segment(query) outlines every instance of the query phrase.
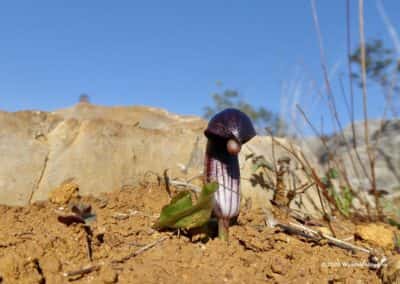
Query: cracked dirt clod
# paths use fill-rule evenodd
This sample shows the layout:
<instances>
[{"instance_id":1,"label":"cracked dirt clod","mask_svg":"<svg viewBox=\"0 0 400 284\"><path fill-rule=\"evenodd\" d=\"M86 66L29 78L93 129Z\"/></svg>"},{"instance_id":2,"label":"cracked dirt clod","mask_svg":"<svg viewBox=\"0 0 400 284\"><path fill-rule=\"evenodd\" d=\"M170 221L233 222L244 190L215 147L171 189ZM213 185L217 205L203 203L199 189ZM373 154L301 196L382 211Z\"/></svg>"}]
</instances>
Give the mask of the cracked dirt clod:
<instances>
[{"instance_id":1,"label":"cracked dirt clod","mask_svg":"<svg viewBox=\"0 0 400 284\"><path fill-rule=\"evenodd\" d=\"M393 231L386 226L382 224L364 224L356 226L356 231L355 236L362 239L375 246L380 246L389 249L394 249L394 236Z\"/></svg>"},{"instance_id":2,"label":"cracked dirt clod","mask_svg":"<svg viewBox=\"0 0 400 284\"><path fill-rule=\"evenodd\" d=\"M50 191L49 200L52 202L56 204L62 205L66 204L73 199L78 197L79 195L79 185L73 182L65 182L67 183L62 183L59 187L55 188L51 193Z\"/></svg>"}]
</instances>

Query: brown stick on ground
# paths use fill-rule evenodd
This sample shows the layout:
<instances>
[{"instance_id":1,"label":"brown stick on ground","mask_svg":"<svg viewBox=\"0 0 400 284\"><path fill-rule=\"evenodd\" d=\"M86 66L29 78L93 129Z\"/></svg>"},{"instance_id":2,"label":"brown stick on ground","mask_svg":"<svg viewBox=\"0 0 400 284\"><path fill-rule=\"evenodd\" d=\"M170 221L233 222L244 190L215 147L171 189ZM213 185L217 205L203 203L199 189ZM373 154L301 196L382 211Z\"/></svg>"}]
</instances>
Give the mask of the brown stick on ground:
<instances>
[{"instance_id":1,"label":"brown stick on ground","mask_svg":"<svg viewBox=\"0 0 400 284\"><path fill-rule=\"evenodd\" d=\"M122 263L134 257L139 255L148 250L160 244L166 240L170 238L170 236L164 236L149 244L122 258L114 260L111 261L111 264L117 264ZM105 263L100 263L98 264L90 265L80 269L63 273L63 276L68 277L77 276L86 274L99 270L103 265L104 267Z\"/></svg>"},{"instance_id":2,"label":"brown stick on ground","mask_svg":"<svg viewBox=\"0 0 400 284\"><path fill-rule=\"evenodd\" d=\"M357 251L364 252L370 254L372 253L372 250L357 246L342 240L333 237L311 229L303 225L291 222L288 224L278 223L277 225L286 231L292 233L300 235L318 242L322 238L326 239L329 243L338 247L352 251Z\"/></svg>"},{"instance_id":3,"label":"brown stick on ground","mask_svg":"<svg viewBox=\"0 0 400 284\"><path fill-rule=\"evenodd\" d=\"M139 249L134 252L127 255L119 259L112 260L111 263L114 264L122 263L152 248L170 238L170 236L165 236L161 238L160 238L153 242Z\"/></svg>"},{"instance_id":4,"label":"brown stick on ground","mask_svg":"<svg viewBox=\"0 0 400 284\"><path fill-rule=\"evenodd\" d=\"M68 272L63 273L63 276L68 277L77 276L87 274L92 272L95 271L99 270L101 267L101 265L99 264L95 265L90 265L81 269Z\"/></svg>"}]
</instances>

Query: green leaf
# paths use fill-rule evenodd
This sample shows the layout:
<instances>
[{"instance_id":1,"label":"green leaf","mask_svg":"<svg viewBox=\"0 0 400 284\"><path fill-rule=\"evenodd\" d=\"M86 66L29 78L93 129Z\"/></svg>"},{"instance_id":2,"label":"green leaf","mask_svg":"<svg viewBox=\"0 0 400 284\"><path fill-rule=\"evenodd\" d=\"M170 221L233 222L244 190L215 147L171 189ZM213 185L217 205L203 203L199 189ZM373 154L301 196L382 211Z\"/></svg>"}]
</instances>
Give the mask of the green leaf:
<instances>
[{"instance_id":1,"label":"green leaf","mask_svg":"<svg viewBox=\"0 0 400 284\"><path fill-rule=\"evenodd\" d=\"M329 187L330 183L328 178L325 176L324 176L320 178L321 182L326 186Z\"/></svg>"},{"instance_id":2,"label":"green leaf","mask_svg":"<svg viewBox=\"0 0 400 284\"><path fill-rule=\"evenodd\" d=\"M330 192L336 203L338 208L343 215L347 217L349 216L353 198L353 196L349 188L345 187L344 187L341 192L337 193L333 188L330 188Z\"/></svg>"},{"instance_id":3,"label":"green leaf","mask_svg":"<svg viewBox=\"0 0 400 284\"><path fill-rule=\"evenodd\" d=\"M336 179L340 176L339 175L338 171L334 168L330 168L328 171L327 176L331 179Z\"/></svg>"},{"instance_id":4,"label":"green leaf","mask_svg":"<svg viewBox=\"0 0 400 284\"><path fill-rule=\"evenodd\" d=\"M185 191L180 193L174 197L168 205L164 206L160 214L159 220L155 223L154 228L158 229L173 228L192 229L190 228L200 227L207 223L211 215L213 207L213 194L218 188L218 183L213 182L205 185L204 186L197 202L195 205L193 205L190 193Z\"/></svg>"},{"instance_id":5,"label":"green leaf","mask_svg":"<svg viewBox=\"0 0 400 284\"><path fill-rule=\"evenodd\" d=\"M160 216L157 223L157 227L161 228L168 227L169 224L174 221L174 216L178 213L188 209L192 207L192 201L191 196L189 191L183 191L173 197L169 204L164 206L161 211Z\"/></svg>"},{"instance_id":6,"label":"green leaf","mask_svg":"<svg viewBox=\"0 0 400 284\"><path fill-rule=\"evenodd\" d=\"M398 228L399 230L400 228L400 224L397 220L390 218L388 218L388 220L389 224Z\"/></svg>"}]
</instances>

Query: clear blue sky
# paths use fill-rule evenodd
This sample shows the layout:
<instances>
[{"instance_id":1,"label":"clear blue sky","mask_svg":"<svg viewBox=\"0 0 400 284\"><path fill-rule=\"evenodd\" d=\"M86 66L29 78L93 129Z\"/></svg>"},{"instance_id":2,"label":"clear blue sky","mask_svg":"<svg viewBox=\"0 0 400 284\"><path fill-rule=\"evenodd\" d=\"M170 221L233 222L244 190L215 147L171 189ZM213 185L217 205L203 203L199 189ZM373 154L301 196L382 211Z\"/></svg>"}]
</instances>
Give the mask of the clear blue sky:
<instances>
[{"instance_id":1,"label":"clear blue sky","mask_svg":"<svg viewBox=\"0 0 400 284\"><path fill-rule=\"evenodd\" d=\"M202 115L202 107L211 103L210 94L218 90L215 81L223 81L223 87L237 89L251 104L262 105L277 112L282 109L281 100L282 86L288 86L285 92L292 94L295 83L301 81L302 96L311 97L307 93L310 78L314 78L318 84L322 84L318 45L312 19L309 0L251 1L214 0L190 1L185 0L111 1L97 0L75 1L48 0L36 1L21 0L17 1L1 1L0 9L0 109L10 111L25 109L53 110L73 105L81 93L89 94L93 103L104 105L147 105L164 108L174 113ZM327 58L330 70L338 63L339 69L346 70L345 9L346 2L342 0L333 1L317 0L317 5ZM365 0L365 14L367 38L383 38L389 47L393 45L377 9L375 0ZM386 0L384 4L387 14L396 28L400 31L400 0ZM353 41L355 46L358 39L357 0L352 0L352 11ZM374 116L379 116L383 102L373 99L370 113ZM300 99L300 103L308 104L307 99ZM337 82L337 73L332 79Z\"/></svg>"}]
</instances>

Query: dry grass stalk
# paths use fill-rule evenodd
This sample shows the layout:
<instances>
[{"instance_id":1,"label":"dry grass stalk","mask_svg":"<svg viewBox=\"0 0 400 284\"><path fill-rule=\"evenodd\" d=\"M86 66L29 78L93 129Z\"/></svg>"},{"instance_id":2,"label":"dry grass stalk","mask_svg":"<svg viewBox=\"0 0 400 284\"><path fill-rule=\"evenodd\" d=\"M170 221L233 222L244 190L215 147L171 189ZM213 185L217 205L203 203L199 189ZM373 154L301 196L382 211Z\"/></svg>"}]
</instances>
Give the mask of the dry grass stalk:
<instances>
[{"instance_id":1,"label":"dry grass stalk","mask_svg":"<svg viewBox=\"0 0 400 284\"><path fill-rule=\"evenodd\" d=\"M351 125L353 140L353 149L357 149L357 139L355 131L354 107L354 92L352 72L352 67L350 58L351 50L351 31L350 20L351 16L350 11L350 0L346 0L346 31L347 53L347 65L349 78L350 100L351 108L350 106L351 112Z\"/></svg>"},{"instance_id":2,"label":"dry grass stalk","mask_svg":"<svg viewBox=\"0 0 400 284\"><path fill-rule=\"evenodd\" d=\"M319 178L311 164L307 159L304 154L300 150L300 154L298 154L294 147L292 143L290 143L290 148L284 145L274 138L271 131L267 129L267 130L271 136L272 141L281 147L291 155L301 164L304 171L306 175L309 179L311 184L315 185L318 195L322 212L324 218L328 223L328 225L333 235L335 235L335 231L332 225L328 212L325 207L324 202L324 197L328 201L332 208L337 210L334 211L338 211L337 205L334 199L330 196L326 187ZM294 199L294 195L290 198ZM310 188L307 185L306 188ZM342 212L339 210L340 214Z\"/></svg>"},{"instance_id":3,"label":"dry grass stalk","mask_svg":"<svg viewBox=\"0 0 400 284\"><path fill-rule=\"evenodd\" d=\"M351 163L354 172L358 172L355 163L355 162L351 154L351 150L346 138L344 134L343 128L339 118L335 101L332 91L327 69L322 41L315 1L312 1L312 8L314 23L316 30L319 44L320 48L321 66L323 71L325 83L327 91L327 97L329 109L332 117L334 119L333 126L337 125L339 129L339 132L344 143L346 148L346 153ZM354 119L354 97L353 88L351 84L351 117L352 123L353 145L353 149L355 153L360 166L363 171L364 175L368 178L371 183L373 182L366 169L362 161L357 149L356 136L355 132ZM347 27L348 31L348 48L350 51L350 38L350 29L351 28ZM350 12L349 3L347 3L347 10L348 26L349 22ZM351 71L351 63L352 62L348 61L349 67L349 71ZM350 79L352 85L352 78L351 73L349 73ZM347 184L347 187L352 188L351 184Z\"/></svg>"},{"instance_id":4,"label":"dry grass stalk","mask_svg":"<svg viewBox=\"0 0 400 284\"><path fill-rule=\"evenodd\" d=\"M160 244L166 240L170 238L170 236L163 236L155 241L146 245L139 249L119 259L112 260L111 263L112 264L119 264L124 262L143 253L144 252Z\"/></svg>"},{"instance_id":5,"label":"dry grass stalk","mask_svg":"<svg viewBox=\"0 0 400 284\"><path fill-rule=\"evenodd\" d=\"M359 24L361 55L362 86L363 102L364 126L364 136L370 168L371 180L372 178L371 184L372 192L375 198L375 205L378 217L382 217L382 211L379 200L379 194L376 187L375 164L375 156L370 144L369 137L368 114L368 107L366 81L366 54L365 43L364 20L364 0L359 0Z\"/></svg>"}]
</instances>

